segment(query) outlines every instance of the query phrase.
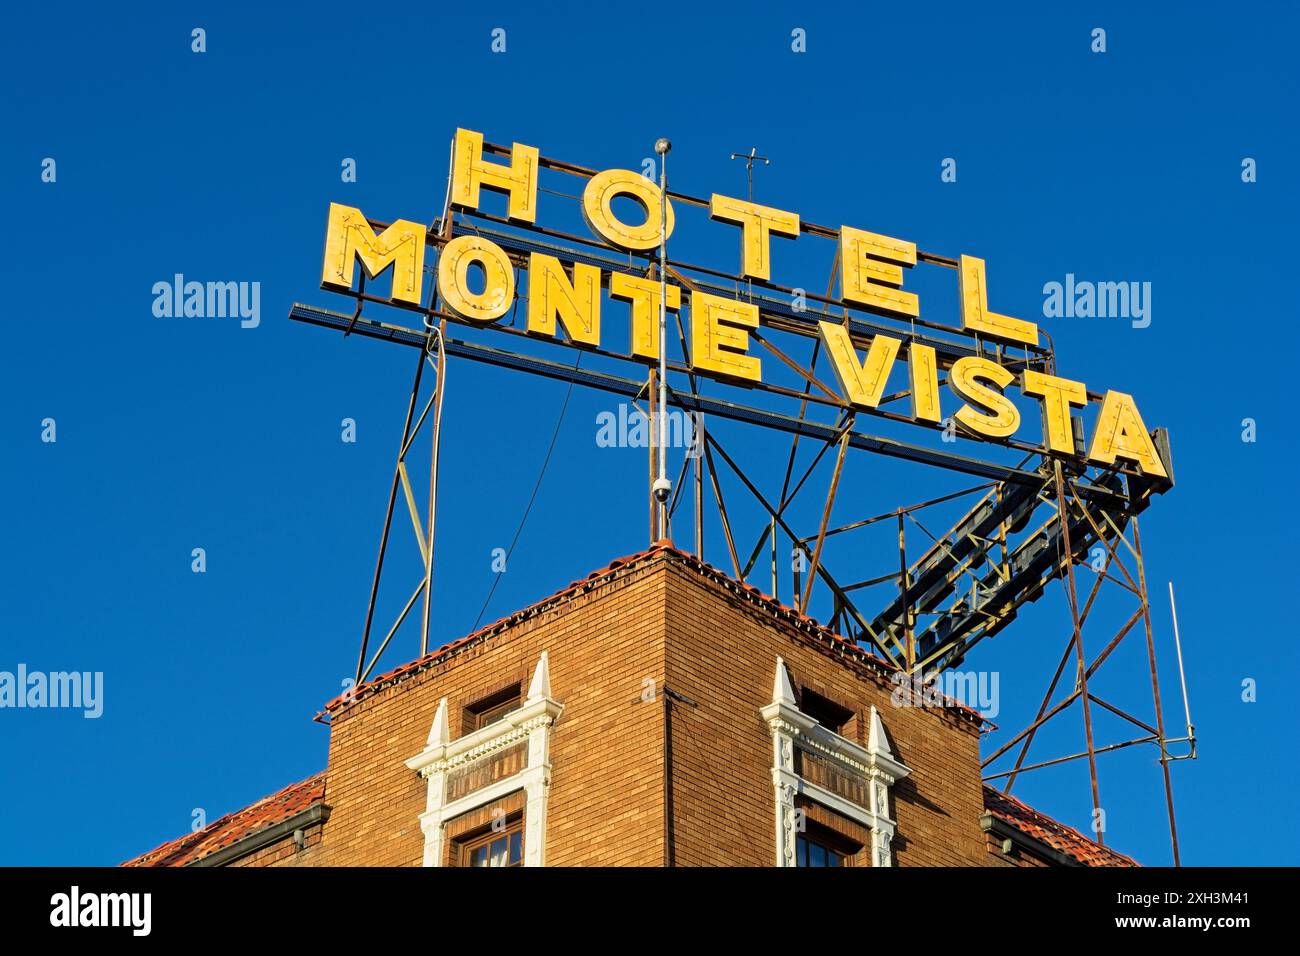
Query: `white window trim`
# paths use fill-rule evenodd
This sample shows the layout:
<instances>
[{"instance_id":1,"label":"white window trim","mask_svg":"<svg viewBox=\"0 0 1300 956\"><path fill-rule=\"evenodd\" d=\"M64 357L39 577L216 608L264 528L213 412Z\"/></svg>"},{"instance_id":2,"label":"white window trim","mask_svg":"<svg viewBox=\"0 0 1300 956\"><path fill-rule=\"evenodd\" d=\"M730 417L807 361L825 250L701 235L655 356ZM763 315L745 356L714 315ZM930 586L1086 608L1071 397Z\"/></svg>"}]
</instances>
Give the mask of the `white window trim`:
<instances>
[{"instance_id":1,"label":"white window trim","mask_svg":"<svg viewBox=\"0 0 1300 956\"><path fill-rule=\"evenodd\" d=\"M784 659L777 657L772 702L758 710L769 728L773 742L772 776L775 792L776 867L795 867L798 829L796 797L803 796L869 828L872 834L872 861L874 866L892 867L892 841L897 823L889 814L889 788L912 771L894 757L876 707L871 707L868 747L862 747L824 727L799 710ZM796 774L794 766L796 744L834 762L841 771L866 781L872 807L866 809Z\"/></svg>"},{"instance_id":2,"label":"white window trim","mask_svg":"<svg viewBox=\"0 0 1300 956\"><path fill-rule=\"evenodd\" d=\"M424 751L405 762L407 767L419 773L427 782L426 810L418 817L425 839L423 866L442 867L445 842L445 826L448 821L522 789L526 795L524 817L524 867L545 866L545 831L551 774L550 741L553 728L564 707L551 696L547 651L542 651L523 705L500 719L453 742L449 738L448 704L446 696L440 700ZM527 741L527 759L521 771L454 801L447 802L447 774L521 741Z\"/></svg>"}]
</instances>

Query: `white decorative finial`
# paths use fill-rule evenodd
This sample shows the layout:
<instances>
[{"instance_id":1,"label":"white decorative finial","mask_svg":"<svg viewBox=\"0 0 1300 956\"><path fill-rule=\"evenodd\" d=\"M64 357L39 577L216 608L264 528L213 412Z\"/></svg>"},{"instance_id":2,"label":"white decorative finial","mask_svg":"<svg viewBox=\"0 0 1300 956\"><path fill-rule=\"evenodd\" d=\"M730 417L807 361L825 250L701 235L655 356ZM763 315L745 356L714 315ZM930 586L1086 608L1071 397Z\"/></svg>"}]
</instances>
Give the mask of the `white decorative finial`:
<instances>
[{"instance_id":1,"label":"white decorative finial","mask_svg":"<svg viewBox=\"0 0 1300 956\"><path fill-rule=\"evenodd\" d=\"M546 651L542 651L530 685L527 700L531 702L550 698L551 692L549 673L548 655Z\"/></svg>"},{"instance_id":2,"label":"white decorative finial","mask_svg":"<svg viewBox=\"0 0 1300 956\"><path fill-rule=\"evenodd\" d=\"M874 754L888 757L892 757L892 751L880 717L874 705L871 708L868 750Z\"/></svg>"},{"instance_id":3,"label":"white decorative finial","mask_svg":"<svg viewBox=\"0 0 1300 956\"><path fill-rule=\"evenodd\" d=\"M783 659L778 655L773 690L773 703L787 704L792 707L796 707L795 695Z\"/></svg>"},{"instance_id":4,"label":"white decorative finial","mask_svg":"<svg viewBox=\"0 0 1300 956\"><path fill-rule=\"evenodd\" d=\"M447 698L443 697L440 701L427 740L427 745L431 747L449 744L449 725L447 703Z\"/></svg>"}]
</instances>

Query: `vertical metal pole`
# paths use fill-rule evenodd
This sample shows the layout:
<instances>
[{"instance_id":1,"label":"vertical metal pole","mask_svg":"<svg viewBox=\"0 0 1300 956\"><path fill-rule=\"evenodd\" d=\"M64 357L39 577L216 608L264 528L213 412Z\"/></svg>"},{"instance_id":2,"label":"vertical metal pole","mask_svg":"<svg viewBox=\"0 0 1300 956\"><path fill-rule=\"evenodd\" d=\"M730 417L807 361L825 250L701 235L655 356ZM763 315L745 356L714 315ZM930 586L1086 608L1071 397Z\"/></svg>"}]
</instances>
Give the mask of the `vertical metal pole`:
<instances>
[{"instance_id":1,"label":"vertical metal pole","mask_svg":"<svg viewBox=\"0 0 1300 956\"><path fill-rule=\"evenodd\" d=\"M368 603L355 681L361 682L376 603L378 586L380 582L395 503L400 480L400 470L410 432L418 397L425 358L422 350L417 359L417 366L411 392L396 465L386 511L375 571Z\"/></svg>"},{"instance_id":2,"label":"vertical metal pole","mask_svg":"<svg viewBox=\"0 0 1300 956\"><path fill-rule=\"evenodd\" d=\"M1007 534L1007 523L1005 519L999 521L999 530L998 535L1001 548L1001 569L1004 580L1010 580L1010 574ZM998 513L1002 514L1003 486L1000 482L996 487L995 501Z\"/></svg>"},{"instance_id":3,"label":"vertical metal pole","mask_svg":"<svg viewBox=\"0 0 1300 956\"><path fill-rule=\"evenodd\" d=\"M900 508L897 513L900 572L899 581L905 640L905 653L906 673L911 675L916 659L909 591L909 577L906 556L904 513Z\"/></svg>"},{"instance_id":4,"label":"vertical metal pole","mask_svg":"<svg viewBox=\"0 0 1300 956\"><path fill-rule=\"evenodd\" d=\"M1074 559L1069 530L1069 518L1062 467L1060 461L1055 461L1056 500L1065 554L1067 591L1073 626L1073 641L1076 652L1078 689L1083 711L1091 788L1094 813L1093 823L1094 841L1104 845L1102 830L1097 828L1100 808L1099 787L1096 764L1096 754L1091 720L1090 703L1087 687L1087 668L1083 649L1074 570Z\"/></svg>"},{"instance_id":5,"label":"vertical metal pole","mask_svg":"<svg viewBox=\"0 0 1300 956\"><path fill-rule=\"evenodd\" d=\"M774 599L778 599L777 542L777 529L775 517L773 516L770 521L771 549L771 582L772 588L771 595Z\"/></svg>"},{"instance_id":6,"label":"vertical metal pole","mask_svg":"<svg viewBox=\"0 0 1300 956\"><path fill-rule=\"evenodd\" d=\"M659 533L661 537L669 538L669 519L667 505L671 482L667 475L667 370L666 359L667 347L666 324L666 274L667 268L666 251L667 182L666 171L667 155L671 148L669 140L662 137L655 142L655 149L660 158L660 218L659 269L660 289L658 335L659 374L658 383L659 392L658 405L658 472L653 488L658 507Z\"/></svg>"},{"instance_id":7,"label":"vertical metal pole","mask_svg":"<svg viewBox=\"0 0 1300 956\"><path fill-rule=\"evenodd\" d=\"M649 371L647 392L648 398L647 404L650 418L649 425L649 477L652 494L650 500L650 541L652 545L660 539L660 507L655 490L657 477L658 433L656 428L658 400L658 372L653 368Z\"/></svg>"},{"instance_id":8,"label":"vertical metal pole","mask_svg":"<svg viewBox=\"0 0 1300 956\"><path fill-rule=\"evenodd\" d=\"M1159 748L1167 805L1174 866L1181 866L1169 763L1169 757L1166 747L1166 737L1157 671L1157 662L1154 645L1138 520L1135 516L1132 520L1134 535L1134 550L1136 557L1141 605L1145 628Z\"/></svg>"},{"instance_id":9,"label":"vertical metal pole","mask_svg":"<svg viewBox=\"0 0 1300 956\"><path fill-rule=\"evenodd\" d=\"M438 338L438 361L434 394L433 420L431 426L431 447L430 480L428 503L428 525L425 542L426 546L426 563L420 657L428 654L432 596L432 575L436 522L436 506L440 441L440 425L445 377L445 354L442 343L443 327L436 331Z\"/></svg>"},{"instance_id":10,"label":"vertical metal pole","mask_svg":"<svg viewBox=\"0 0 1300 956\"><path fill-rule=\"evenodd\" d=\"M703 414L698 414L695 421L696 431L695 439L696 443L696 455L694 465L694 499L695 521L695 549L697 558L703 561L703 480L705 427Z\"/></svg>"}]
</instances>

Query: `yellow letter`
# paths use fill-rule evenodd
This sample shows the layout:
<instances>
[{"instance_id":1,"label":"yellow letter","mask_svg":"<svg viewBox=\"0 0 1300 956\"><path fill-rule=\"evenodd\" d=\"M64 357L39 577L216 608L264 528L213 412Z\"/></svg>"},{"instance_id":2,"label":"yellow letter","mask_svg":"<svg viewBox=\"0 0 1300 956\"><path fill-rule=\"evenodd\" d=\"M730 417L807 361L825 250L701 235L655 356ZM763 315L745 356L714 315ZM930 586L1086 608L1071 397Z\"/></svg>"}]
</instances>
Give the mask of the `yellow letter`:
<instances>
[{"instance_id":1,"label":"yellow letter","mask_svg":"<svg viewBox=\"0 0 1300 956\"><path fill-rule=\"evenodd\" d=\"M584 190L582 202L584 218L593 232L614 246L629 251L642 251L658 247L659 237L661 193L658 186L639 174L625 170L613 169L598 173L589 180ZM612 201L619 196L627 196L636 201L645 210L646 218L642 225L630 226L620 221L612 212ZM666 232L670 237L675 221L672 205L669 201L666 206Z\"/></svg>"},{"instance_id":2,"label":"yellow letter","mask_svg":"<svg viewBox=\"0 0 1300 956\"><path fill-rule=\"evenodd\" d=\"M724 376L757 382L761 380L760 359L743 354L748 346L748 335L745 329L759 327L758 306L702 292L691 292L691 360L694 368Z\"/></svg>"},{"instance_id":3,"label":"yellow letter","mask_svg":"<svg viewBox=\"0 0 1300 956\"><path fill-rule=\"evenodd\" d=\"M901 291L904 266L911 267L917 263L916 244L845 226L841 226L839 248L842 295L843 301L860 305L873 312L891 317L915 317L919 315L919 300L915 294Z\"/></svg>"},{"instance_id":4,"label":"yellow letter","mask_svg":"<svg viewBox=\"0 0 1300 956\"><path fill-rule=\"evenodd\" d=\"M966 356L956 361L950 371L949 386L956 395L967 403L953 416L957 422L974 433L994 438L1008 438L1017 430L1020 420L1019 411L1004 395L985 386L980 380L988 380L1003 389L1015 379L1012 373L991 361L973 356ZM971 405L984 407L990 414L980 414Z\"/></svg>"},{"instance_id":5,"label":"yellow letter","mask_svg":"<svg viewBox=\"0 0 1300 956\"><path fill-rule=\"evenodd\" d=\"M1022 379L1022 391L1026 395L1040 398L1042 414L1044 440L1050 450L1071 455L1075 453L1070 410L1071 406L1087 406L1086 387L1083 383L1026 369Z\"/></svg>"},{"instance_id":6,"label":"yellow letter","mask_svg":"<svg viewBox=\"0 0 1300 956\"><path fill-rule=\"evenodd\" d=\"M908 348L909 384L912 402L912 417L917 420L938 423L941 419L935 349L912 342Z\"/></svg>"},{"instance_id":7,"label":"yellow letter","mask_svg":"<svg viewBox=\"0 0 1300 956\"><path fill-rule=\"evenodd\" d=\"M797 238L799 232L799 215L717 194L711 196L711 218L718 221L737 223L742 226L741 243L742 275L763 280L770 279L769 247L771 233Z\"/></svg>"},{"instance_id":8,"label":"yellow letter","mask_svg":"<svg viewBox=\"0 0 1300 956\"><path fill-rule=\"evenodd\" d=\"M609 279L610 298L631 302L631 350L633 355L651 359L658 359L658 320L660 289L658 280L635 276L620 272L612 272ZM680 309L681 291L679 286L665 285L668 311L676 311Z\"/></svg>"},{"instance_id":9,"label":"yellow letter","mask_svg":"<svg viewBox=\"0 0 1300 956\"><path fill-rule=\"evenodd\" d=\"M1098 418L1088 456L1090 463L1107 466L1113 465L1118 456L1136 462L1142 474L1168 478L1168 474L1156 451L1131 395L1114 391L1107 391Z\"/></svg>"},{"instance_id":10,"label":"yellow letter","mask_svg":"<svg viewBox=\"0 0 1300 956\"><path fill-rule=\"evenodd\" d=\"M820 320L819 329L822 340L831 359L833 369L846 399L855 407L869 409L877 407L901 344L899 340L883 335L874 335L865 360L860 365L849 332L843 325Z\"/></svg>"},{"instance_id":11,"label":"yellow letter","mask_svg":"<svg viewBox=\"0 0 1300 956\"><path fill-rule=\"evenodd\" d=\"M352 207L330 203L326 242L321 281L323 286L351 290L354 260L360 257L368 278L372 279L394 264L391 298L419 305L421 297L421 279L425 249L426 227L408 220L396 220L377 237L360 210Z\"/></svg>"},{"instance_id":12,"label":"yellow letter","mask_svg":"<svg viewBox=\"0 0 1300 956\"><path fill-rule=\"evenodd\" d=\"M959 296L963 328L968 331L978 332L1017 343L1033 345L1038 345L1037 324L989 311L988 306L984 260L962 254L959 265Z\"/></svg>"},{"instance_id":13,"label":"yellow letter","mask_svg":"<svg viewBox=\"0 0 1300 956\"><path fill-rule=\"evenodd\" d=\"M529 263L530 278L527 312L527 329L529 333L556 336L555 317L559 317L570 339L576 343L598 346L600 337L601 276L599 267L581 263L574 263L574 279L571 284L559 260L549 254L531 253Z\"/></svg>"},{"instance_id":14,"label":"yellow letter","mask_svg":"<svg viewBox=\"0 0 1300 956\"><path fill-rule=\"evenodd\" d=\"M460 317L477 322L489 322L503 316L510 308L514 293L514 279L511 263L505 251L489 240L473 235L461 235L447 242L438 261L437 284L444 305ZM485 277L483 293L473 293L468 286L468 270L473 263L479 265Z\"/></svg>"},{"instance_id":15,"label":"yellow letter","mask_svg":"<svg viewBox=\"0 0 1300 956\"><path fill-rule=\"evenodd\" d=\"M485 161L482 156L483 137L481 133L457 128L454 142L451 198L452 204L469 209L477 209L480 199L480 186L508 194L508 218L527 223L535 223L536 215L537 173L540 153L537 148L518 143L512 143L511 159L509 167Z\"/></svg>"}]
</instances>

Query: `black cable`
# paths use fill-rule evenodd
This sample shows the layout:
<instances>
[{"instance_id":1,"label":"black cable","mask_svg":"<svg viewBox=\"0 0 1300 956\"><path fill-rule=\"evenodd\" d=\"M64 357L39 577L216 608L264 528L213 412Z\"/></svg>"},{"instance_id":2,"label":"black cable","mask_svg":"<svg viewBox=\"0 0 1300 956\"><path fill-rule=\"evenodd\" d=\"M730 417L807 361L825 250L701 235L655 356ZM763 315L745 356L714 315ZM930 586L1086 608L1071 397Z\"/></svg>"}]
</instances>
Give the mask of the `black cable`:
<instances>
[{"instance_id":1,"label":"black cable","mask_svg":"<svg viewBox=\"0 0 1300 956\"><path fill-rule=\"evenodd\" d=\"M533 490L506 555L506 568L508 564L528 518L549 465L571 397L575 382L571 378L565 398L558 416L551 440ZM497 573L470 633L477 631L503 572ZM582 353L579 352L573 368L577 370L581 363Z\"/></svg>"}]
</instances>

